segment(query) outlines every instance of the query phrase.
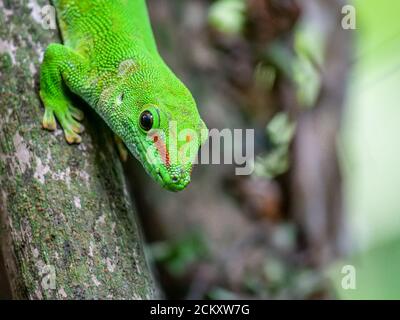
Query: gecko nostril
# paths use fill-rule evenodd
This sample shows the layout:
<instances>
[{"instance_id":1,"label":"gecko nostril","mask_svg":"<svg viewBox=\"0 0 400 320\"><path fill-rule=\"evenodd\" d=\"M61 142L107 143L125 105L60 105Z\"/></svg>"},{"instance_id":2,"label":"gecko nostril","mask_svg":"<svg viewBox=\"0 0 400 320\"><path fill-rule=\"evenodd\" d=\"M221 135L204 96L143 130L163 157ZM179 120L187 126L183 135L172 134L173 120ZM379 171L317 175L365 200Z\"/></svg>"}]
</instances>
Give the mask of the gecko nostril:
<instances>
[{"instance_id":1,"label":"gecko nostril","mask_svg":"<svg viewBox=\"0 0 400 320\"><path fill-rule=\"evenodd\" d=\"M176 175L174 175L170 178L173 180L171 181L175 183L178 182L178 176Z\"/></svg>"}]
</instances>

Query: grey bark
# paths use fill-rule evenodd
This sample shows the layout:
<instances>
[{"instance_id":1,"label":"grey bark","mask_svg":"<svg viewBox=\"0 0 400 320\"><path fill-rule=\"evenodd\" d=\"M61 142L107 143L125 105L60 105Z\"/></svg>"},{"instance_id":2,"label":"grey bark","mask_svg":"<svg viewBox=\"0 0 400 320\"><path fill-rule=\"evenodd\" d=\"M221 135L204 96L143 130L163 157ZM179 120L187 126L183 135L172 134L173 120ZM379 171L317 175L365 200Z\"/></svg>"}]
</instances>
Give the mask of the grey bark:
<instances>
[{"instance_id":1,"label":"grey bark","mask_svg":"<svg viewBox=\"0 0 400 320\"><path fill-rule=\"evenodd\" d=\"M47 299L142 299L155 297L155 286L145 259L140 232L135 219L135 211L128 194L122 168L113 144L112 134L98 117L85 108L86 118L84 124L86 128L81 146L70 146L66 144L61 129L52 134L41 129L41 120L43 109L38 96L38 73L43 53L49 42L59 42L58 31L42 28L40 10L48 1L14 1L0 0L0 204L1 226L1 251L4 261L5 274L12 298Z\"/></svg>"}]
</instances>

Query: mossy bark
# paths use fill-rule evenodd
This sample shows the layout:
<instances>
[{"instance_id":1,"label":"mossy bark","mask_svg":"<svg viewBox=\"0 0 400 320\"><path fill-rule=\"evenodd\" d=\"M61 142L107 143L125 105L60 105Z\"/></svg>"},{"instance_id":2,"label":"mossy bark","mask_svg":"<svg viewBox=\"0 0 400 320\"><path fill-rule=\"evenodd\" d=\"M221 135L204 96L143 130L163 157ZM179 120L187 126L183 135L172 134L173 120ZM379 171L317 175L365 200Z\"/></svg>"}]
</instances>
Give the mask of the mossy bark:
<instances>
[{"instance_id":1,"label":"mossy bark","mask_svg":"<svg viewBox=\"0 0 400 320\"><path fill-rule=\"evenodd\" d=\"M7 276L13 298L46 299L141 299L154 297L154 283L145 260L139 229L135 220L135 211L128 194L122 168L113 144L112 134L98 117L85 106L86 119L84 123L86 129L81 146L70 146L66 144L61 129L52 134L41 129L41 120L43 109L38 96L38 71L44 51L49 43L60 41L57 30L45 30L40 22L40 10L48 1L0 0L0 189L1 247Z\"/></svg>"}]
</instances>

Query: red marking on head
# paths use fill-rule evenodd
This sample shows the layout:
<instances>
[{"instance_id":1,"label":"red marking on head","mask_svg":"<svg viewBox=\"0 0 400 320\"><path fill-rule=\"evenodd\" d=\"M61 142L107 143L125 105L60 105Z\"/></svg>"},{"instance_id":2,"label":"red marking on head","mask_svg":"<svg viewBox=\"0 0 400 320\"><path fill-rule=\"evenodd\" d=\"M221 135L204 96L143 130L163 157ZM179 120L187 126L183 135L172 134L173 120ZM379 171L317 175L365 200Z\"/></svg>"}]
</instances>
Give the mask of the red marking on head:
<instances>
[{"instance_id":1,"label":"red marking on head","mask_svg":"<svg viewBox=\"0 0 400 320\"><path fill-rule=\"evenodd\" d=\"M166 145L158 135L155 135L151 138L153 138L153 141L165 165L168 167L170 166L170 156L168 151Z\"/></svg>"},{"instance_id":2,"label":"red marking on head","mask_svg":"<svg viewBox=\"0 0 400 320\"><path fill-rule=\"evenodd\" d=\"M186 138L186 142L190 142L192 139L193 138L189 135L187 135Z\"/></svg>"},{"instance_id":3,"label":"red marking on head","mask_svg":"<svg viewBox=\"0 0 400 320\"><path fill-rule=\"evenodd\" d=\"M170 165L170 156L168 150L166 149L165 157L165 161L164 161L166 166L169 167Z\"/></svg>"}]
</instances>

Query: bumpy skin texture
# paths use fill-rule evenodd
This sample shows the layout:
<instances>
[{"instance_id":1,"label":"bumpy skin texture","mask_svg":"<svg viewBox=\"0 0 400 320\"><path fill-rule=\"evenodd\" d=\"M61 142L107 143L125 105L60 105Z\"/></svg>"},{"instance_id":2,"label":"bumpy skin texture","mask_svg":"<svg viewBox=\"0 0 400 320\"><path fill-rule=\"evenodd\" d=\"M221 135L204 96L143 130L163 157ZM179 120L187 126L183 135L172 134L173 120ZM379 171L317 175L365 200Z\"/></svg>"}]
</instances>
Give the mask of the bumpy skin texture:
<instances>
[{"instance_id":1,"label":"bumpy skin texture","mask_svg":"<svg viewBox=\"0 0 400 320\"><path fill-rule=\"evenodd\" d=\"M50 44L47 48L41 68L40 95L45 107L43 127L49 130L56 129L56 118L64 131L67 143L80 143L83 126L79 123L83 118L83 113L75 107L69 97L70 91L84 99L106 122L109 126L122 140L131 152L143 165L146 171L165 188L174 191L183 190L190 181L193 160L193 156L207 136L205 124L200 117L194 100L190 92L168 67L158 53L144 0L57 0L52 2L55 6L64 44ZM148 109L153 116L153 128L148 133L140 127L141 113Z\"/></svg>"}]
</instances>

